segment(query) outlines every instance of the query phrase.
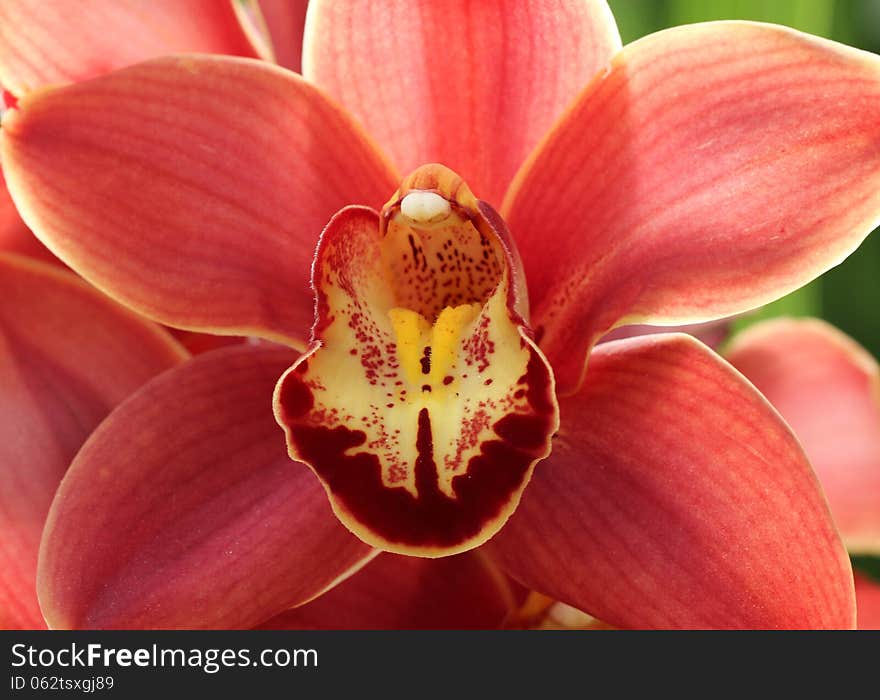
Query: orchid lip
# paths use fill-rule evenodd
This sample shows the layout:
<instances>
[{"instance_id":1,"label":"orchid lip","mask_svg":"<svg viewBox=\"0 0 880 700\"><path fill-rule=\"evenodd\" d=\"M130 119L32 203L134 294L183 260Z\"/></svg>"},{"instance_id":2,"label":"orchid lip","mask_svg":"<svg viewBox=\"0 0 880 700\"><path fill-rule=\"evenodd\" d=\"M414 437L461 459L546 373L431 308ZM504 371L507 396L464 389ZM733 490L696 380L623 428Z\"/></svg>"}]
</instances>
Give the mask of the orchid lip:
<instances>
[{"instance_id":1,"label":"orchid lip","mask_svg":"<svg viewBox=\"0 0 880 700\"><path fill-rule=\"evenodd\" d=\"M550 437L558 425L552 373L517 308L517 263L501 218L476 199L462 179L442 165L427 165L406 178L380 214L364 207L346 207L330 221L319 242L313 276L317 310L312 348L280 379L275 394L276 419L286 431L290 456L310 466L321 480L339 519L366 543L389 551L422 556L445 556L475 547L493 535L513 512L537 462L550 452Z\"/></svg>"}]
</instances>

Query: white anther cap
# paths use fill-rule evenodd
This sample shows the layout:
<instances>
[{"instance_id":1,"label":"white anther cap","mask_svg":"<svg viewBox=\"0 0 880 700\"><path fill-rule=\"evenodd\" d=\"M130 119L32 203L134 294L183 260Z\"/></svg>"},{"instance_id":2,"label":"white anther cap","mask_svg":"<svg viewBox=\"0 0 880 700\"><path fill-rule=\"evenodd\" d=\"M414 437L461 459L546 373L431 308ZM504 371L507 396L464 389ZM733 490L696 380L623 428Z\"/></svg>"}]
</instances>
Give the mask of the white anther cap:
<instances>
[{"instance_id":1,"label":"white anther cap","mask_svg":"<svg viewBox=\"0 0 880 700\"><path fill-rule=\"evenodd\" d=\"M419 223L437 223L447 218L451 212L451 206L448 200L436 193L428 191L414 190L405 195L400 204L401 213L412 221Z\"/></svg>"}]
</instances>

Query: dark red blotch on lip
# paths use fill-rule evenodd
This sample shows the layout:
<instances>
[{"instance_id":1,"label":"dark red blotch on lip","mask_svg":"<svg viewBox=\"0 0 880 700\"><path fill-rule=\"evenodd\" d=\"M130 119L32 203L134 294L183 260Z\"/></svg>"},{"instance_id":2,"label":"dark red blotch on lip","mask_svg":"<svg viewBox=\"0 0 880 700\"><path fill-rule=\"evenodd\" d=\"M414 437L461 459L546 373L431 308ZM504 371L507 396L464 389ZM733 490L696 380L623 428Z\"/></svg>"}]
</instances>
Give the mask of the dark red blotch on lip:
<instances>
[{"instance_id":1,"label":"dark red blotch on lip","mask_svg":"<svg viewBox=\"0 0 880 700\"><path fill-rule=\"evenodd\" d=\"M521 486L530 466L543 452L554 415L549 372L537 353L532 349L526 373L519 381L525 390L530 413L511 413L493 424L497 438L482 443L480 453L471 458L464 473L453 478L452 485L456 498L451 500L438 487L438 469L433 458L433 441L429 411L423 408L419 414L416 441L418 457L414 466L418 498L402 487L388 488L382 483L380 461L374 453L362 452L349 455L344 453L365 443L366 433L341 426L333 428L309 424L300 420L311 410L314 400L311 391L296 371L287 375L280 392L282 415L301 459L310 465L355 519L389 542L422 547L450 547L476 536L502 509Z\"/></svg>"}]
</instances>

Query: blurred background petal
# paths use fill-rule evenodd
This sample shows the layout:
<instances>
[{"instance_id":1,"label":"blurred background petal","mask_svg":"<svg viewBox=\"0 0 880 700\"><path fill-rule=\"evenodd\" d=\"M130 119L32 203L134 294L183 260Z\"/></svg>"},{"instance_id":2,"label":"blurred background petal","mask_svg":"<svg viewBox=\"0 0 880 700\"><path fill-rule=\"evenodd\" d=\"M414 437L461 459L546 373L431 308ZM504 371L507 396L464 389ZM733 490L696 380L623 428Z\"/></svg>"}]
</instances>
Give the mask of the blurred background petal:
<instances>
[{"instance_id":1,"label":"blurred background petal","mask_svg":"<svg viewBox=\"0 0 880 700\"><path fill-rule=\"evenodd\" d=\"M0 3L0 84L17 95L46 85L83 80L128 65L161 55L189 52L218 53L253 57L257 55L239 23L230 0L79 0L73 5L66 0L16 0Z\"/></svg>"}]
</instances>

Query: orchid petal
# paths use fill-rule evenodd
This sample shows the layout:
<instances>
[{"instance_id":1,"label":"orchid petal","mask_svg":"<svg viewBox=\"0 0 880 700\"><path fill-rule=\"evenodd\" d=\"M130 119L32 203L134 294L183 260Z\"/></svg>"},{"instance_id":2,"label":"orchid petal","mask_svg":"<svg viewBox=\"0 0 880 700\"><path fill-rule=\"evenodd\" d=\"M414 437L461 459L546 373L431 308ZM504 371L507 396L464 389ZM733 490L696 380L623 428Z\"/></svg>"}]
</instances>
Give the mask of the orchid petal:
<instances>
[{"instance_id":1,"label":"orchid petal","mask_svg":"<svg viewBox=\"0 0 880 700\"><path fill-rule=\"evenodd\" d=\"M48 249L30 232L20 217L8 193L2 173L0 171L0 252L14 253L42 260L46 262L58 262Z\"/></svg>"},{"instance_id":2,"label":"orchid petal","mask_svg":"<svg viewBox=\"0 0 880 700\"><path fill-rule=\"evenodd\" d=\"M113 407L152 376L180 362L187 354L163 331L107 299L69 273L16 256L0 255L0 462L0 624L0 628L32 628L44 626L35 591L38 546L51 499L71 459L93 429Z\"/></svg>"},{"instance_id":3,"label":"orchid petal","mask_svg":"<svg viewBox=\"0 0 880 700\"><path fill-rule=\"evenodd\" d=\"M259 5L273 46L276 62L280 65L297 72L301 71L304 27L308 0L260 0Z\"/></svg>"},{"instance_id":4,"label":"orchid petal","mask_svg":"<svg viewBox=\"0 0 880 700\"><path fill-rule=\"evenodd\" d=\"M765 399L727 363L690 336L676 334L645 336L602 344L594 350L587 382L578 394L561 401L562 425L551 456L536 473L515 515L489 546L504 570L529 587L581 609L616 627L655 628L735 628L852 627L856 619L850 564L817 481L795 437Z\"/></svg>"},{"instance_id":5,"label":"orchid petal","mask_svg":"<svg viewBox=\"0 0 880 700\"><path fill-rule=\"evenodd\" d=\"M348 203L380 204L396 184L395 176L347 117L298 76L265 63L243 59L194 55L157 59L83 83L24 96L3 120L3 162L9 188L25 222L54 253L99 288L152 319L186 329L237 335L254 335L300 344L313 320L314 307L307 277L318 234L334 212Z\"/></svg>"},{"instance_id":6,"label":"orchid petal","mask_svg":"<svg viewBox=\"0 0 880 700\"><path fill-rule=\"evenodd\" d=\"M271 387L294 356L287 348L246 346L207 353L155 379L111 414L86 443L70 467L50 511L41 548L37 584L42 610L51 628L171 628L250 627L319 594L374 554L343 528L332 515L320 484L306 467L290 462L271 410Z\"/></svg>"},{"instance_id":7,"label":"orchid petal","mask_svg":"<svg viewBox=\"0 0 880 700\"><path fill-rule=\"evenodd\" d=\"M880 582L856 571L854 578L855 582L855 589L857 604L858 630L880 630Z\"/></svg>"},{"instance_id":8,"label":"orchid petal","mask_svg":"<svg viewBox=\"0 0 880 700\"><path fill-rule=\"evenodd\" d=\"M356 574L312 602L284 613L261 626L265 629L490 629L500 627L514 610L516 601L505 577L487 558L475 552L434 560L385 553L380 555Z\"/></svg>"},{"instance_id":9,"label":"orchid petal","mask_svg":"<svg viewBox=\"0 0 880 700\"><path fill-rule=\"evenodd\" d=\"M25 228L8 193L2 171L0 171L0 242L5 242L8 236L7 231L16 229L20 227Z\"/></svg>"},{"instance_id":10,"label":"orchid petal","mask_svg":"<svg viewBox=\"0 0 880 700\"><path fill-rule=\"evenodd\" d=\"M247 342L258 342L254 339L249 339L236 336L224 336L204 334L174 329L170 329L172 334L187 350L190 354L195 355L202 354L209 351L232 345L236 345Z\"/></svg>"},{"instance_id":11,"label":"orchid petal","mask_svg":"<svg viewBox=\"0 0 880 700\"><path fill-rule=\"evenodd\" d=\"M461 174L479 198L497 206L518 167L563 110L597 71L603 68L620 46L619 34L605 0L567 0L551 3L451 0L414 4L409 1L340 3L329 0L311 0L306 23L303 56L303 75L344 104L388 150L400 170L406 173L424 163L440 162Z\"/></svg>"},{"instance_id":12,"label":"orchid petal","mask_svg":"<svg viewBox=\"0 0 880 700\"><path fill-rule=\"evenodd\" d=\"M312 346L280 379L275 395L276 420L285 428L291 457L310 465L325 486L335 513L347 527L369 544L396 553L435 557L466 551L488 540L513 512L537 462L547 456L558 419L551 371L521 316L518 264L507 229L494 211L476 199L456 174L436 164L422 167L405 180L381 213L362 207L349 207L336 214L322 234L312 269L317 311ZM408 205L426 195L438 212L434 217Z\"/></svg>"},{"instance_id":13,"label":"orchid petal","mask_svg":"<svg viewBox=\"0 0 880 700\"><path fill-rule=\"evenodd\" d=\"M592 616L564 603L556 602L551 604L541 618L535 621L533 629L564 630L609 630L615 628Z\"/></svg>"},{"instance_id":14,"label":"orchid petal","mask_svg":"<svg viewBox=\"0 0 880 700\"><path fill-rule=\"evenodd\" d=\"M58 260L29 230L23 222L19 220L0 230L0 252L12 253L49 263L61 264Z\"/></svg>"},{"instance_id":15,"label":"orchid petal","mask_svg":"<svg viewBox=\"0 0 880 700\"><path fill-rule=\"evenodd\" d=\"M58 0L17 0L0 3L0 83L17 95L46 85L79 81L160 55L185 52L195 52L255 56L255 52L238 22L231 3L218 0L120 0L78 0L73 9L69 3Z\"/></svg>"},{"instance_id":16,"label":"orchid petal","mask_svg":"<svg viewBox=\"0 0 880 700\"><path fill-rule=\"evenodd\" d=\"M615 325L638 323L673 325L706 321L751 309L792 291L844 259L880 221L880 57L781 27L742 22L718 22L680 27L655 34L629 45L615 57L608 72L594 80L517 175L501 211L518 240L532 295L532 320L564 391L574 391L582 379L588 347Z\"/></svg>"},{"instance_id":17,"label":"orchid petal","mask_svg":"<svg viewBox=\"0 0 880 700\"><path fill-rule=\"evenodd\" d=\"M817 319L779 319L756 324L737 336L725 354L729 361L748 377L789 423L804 447L828 498L835 521L850 552L880 554L880 367L868 353L850 338L830 325Z\"/></svg>"},{"instance_id":18,"label":"orchid petal","mask_svg":"<svg viewBox=\"0 0 880 700\"><path fill-rule=\"evenodd\" d=\"M723 319L704 323L668 327L641 325L619 326L601 338L599 342L605 342L644 335L677 332L686 333L696 338L713 349L718 349L729 337L732 323L732 319Z\"/></svg>"}]
</instances>

